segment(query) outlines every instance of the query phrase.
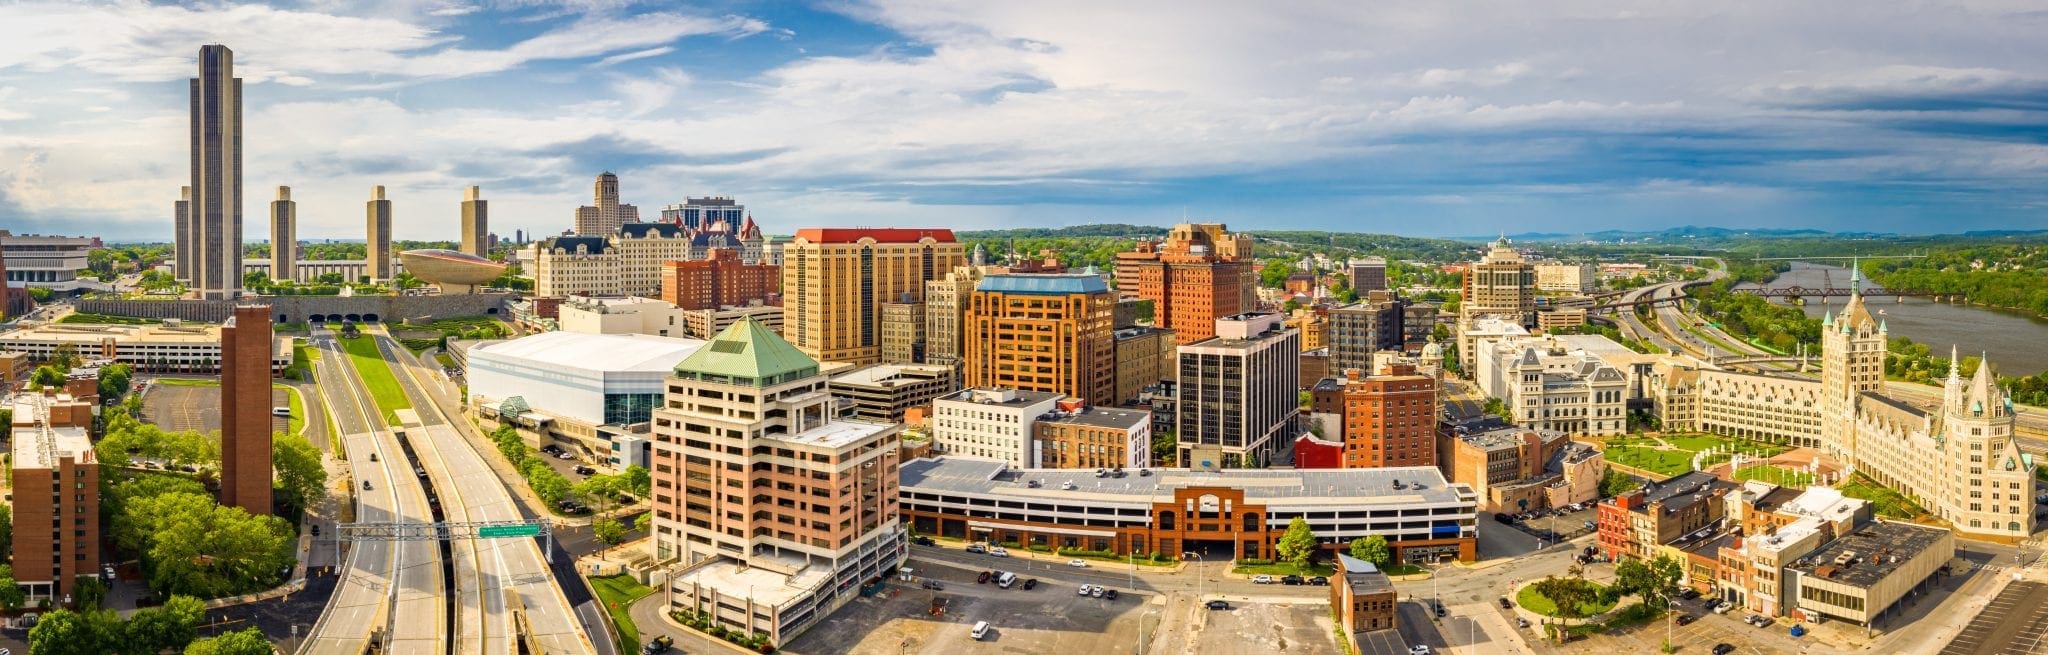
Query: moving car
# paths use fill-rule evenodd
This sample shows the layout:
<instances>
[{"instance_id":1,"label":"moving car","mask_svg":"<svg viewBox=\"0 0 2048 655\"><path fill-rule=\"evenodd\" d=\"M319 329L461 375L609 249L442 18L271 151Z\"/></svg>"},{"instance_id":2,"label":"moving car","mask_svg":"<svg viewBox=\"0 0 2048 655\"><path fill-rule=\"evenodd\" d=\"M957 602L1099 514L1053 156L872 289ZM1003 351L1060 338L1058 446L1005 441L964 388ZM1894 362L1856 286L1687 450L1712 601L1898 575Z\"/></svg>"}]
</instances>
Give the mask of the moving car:
<instances>
[{"instance_id":1,"label":"moving car","mask_svg":"<svg viewBox=\"0 0 2048 655\"><path fill-rule=\"evenodd\" d=\"M1712 649L1712 655L1726 655L1735 651L1736 647L1727 643L1717 643Z\"/></svg>"},{"instance_id":2,"label":"moving car","mask_svg":"<svg viewBox=\"0 0 2048 655\"><path fill-rule=\"evenodd\" d=\"M1256 584L1271 584L1273 581L1273 577L1265 574L1252 576L1251 581Z\"/></svg>"},{"instance_id":3,"label":"moving car","mask_svg":"<svg viewBox=\"0 0 2048 655\"><path fill-rule=\"evenodd\" d=\"M986 548L980 544L969 544L965 547L965 551L969 553L986 553Z\"/></svg>"},{"instance_id":4,"label":"moving car","mask_svg":"<svg viewBox=\"0 0 2048 655\"><path fill-rule=\"evenodd\" d=\"M997 546L989 549L988 554L997 557L1009 557L1009 554L1005 547Z\"/></svg>"},{"instance_id":5,"label":"moving car","mask_svg":"<svg viewBox=\"0 0 2048 655\"><path fill-rule=\"evenodd\" d=\"M1068 562L1068 566L1078 568L1085 568L1089 565L1084 560L1078 559L1073 559Z\"/></svg>"},{"instance_id":6,"label":"moving car","mask_svg":"<svg viewBox=\"0 0 2048 655\"><path fill-rule=\"evenodd\" d=\"M1305 583L1305 579L1299 575L1287 575L1282 578L1282 584L1287 585L1301 585Z\"/></svg>"},{"instance_id":7,"label":"moving car","mask_svg":"<svg viewBox=\"0 0 2048 655\"><path fill-rule=\"evenodd\" d=\"M1680 614L1675 619L1676 625L1681 626L1687 625L1695 621L1697 617L1691 614Z\"/></svg>"},{"instance_id":8,"label":"moving car","mask_svg":"<svg viewBox=\"0 0 2048 655\"><path fill-rule=\"evenodd\" d=\"M1211 600L1206 603L1206 607L1211 610L1227 610L1231 609L1231 605L1227 601L1221 600Z\"/></svg>"},{"instance_id":9,"label":"moving car","mask_svg":"<svg viewBox=\"0 0 2048 655\"><path fill-rule=\"evenodd\" d=\"M930 537L919 536L912 539L913 544L921 546L934 546L935 543Z\"/></svg>"},{"instance_id":10,"label":"moving car","mask_svg":"<svg viewBox=\"0 0 2048 655\"><path fill-rule=\"evenodd\" d=\"M642 647L641 652L644 655L657 655L669 651L673 644L673 638L665 635L657 637Z\"/></svg>"},{"instance_id":11,"label":"moving car","mask_svg":"<svg viewBox=\"0 0 2048 655\"><path fill-rule=\"evenodd\" d=\"M934 580L925 580L921 582L921 588L935 591L944 590L943 584Z\"/></svg>"},{"instance_id":12,"label":"moving car","mask_svg":"<svg viewBox=\"0 0 2048 655\"><path fill-rule=\"evenodd\" d=\"M1409 652L1412 655L1428 655L1432 652L1430 646L1423 644L1417 644L1410 647Z\"/></svg>"}]
</instances>

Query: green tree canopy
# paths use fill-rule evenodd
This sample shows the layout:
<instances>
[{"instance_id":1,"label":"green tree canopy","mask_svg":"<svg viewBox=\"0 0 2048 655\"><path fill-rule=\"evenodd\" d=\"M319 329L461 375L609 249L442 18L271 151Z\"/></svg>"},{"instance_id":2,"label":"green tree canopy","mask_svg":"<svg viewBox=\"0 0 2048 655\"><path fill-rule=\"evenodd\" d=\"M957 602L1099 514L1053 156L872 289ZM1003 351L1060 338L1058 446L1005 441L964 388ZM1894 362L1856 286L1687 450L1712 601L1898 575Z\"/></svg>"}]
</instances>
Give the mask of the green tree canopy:
<instances>
[{"instance_id":1,"label":"green tree canopy","mask_svg":"<svg viewBox=\"0 0 2048 655\"><path fill-rule=\"evenodd\" d=\"M0 564L0 607L10 611L20 609L26 602L25 592L17 585L11 566Z\"/></svg>"},{"instance_id":2,"label":"green tree canopy","mask_svg":"<svg viewBox=\"0 0 2048 655\"><path fill-rule=\"evenodd\" d=\"M59 608L44 615L28 634L29 650L36 655L102 655L119 650L122 627L120 618L113 611L97 610L78 612Z\"/></svg>"},{"instance_id":3,"label":"green tree canopy","mask_svg":"<svg viewBox=\"0 0 2048 655\"><path fill-rule=\"evenodd\" d=\"M276 485L280 493L280 498L289 508L304 509L309 500L320 497L323 488L327 482L327 472L321 460L322 454L303 437L281 433L273 435L273 467L277 475Z\"/></svg>"},{"instance_id":4,"label":"green tree canopy","mask_svg":"<svg viewBox=\"0 0 2048 655\"><path fill-rule=\"evenodd\" d=\"M140 609L129 618L125 631L128 648L124 649L128 652L153 655L168 650L183 649L197 637L196 629L203 617L205 609L203 602L189 596L173 595L162 606Z\"/></svg>"},{"instance_id":5,"label":"green tree canopy","mask_svg":"<svg viewBox=\"0 0 2048 655\"><path fill-rule=\"evenodd\" d=\"M621 542L627 532L627 527L615 519L604 519L593 523L592 530L594 536L607 545L615 545Z\"/></svg>"},{"instance_id":6,"label":"green tree canopy","mask_svg":"<svg viewBox=\"0 0 2048 655\"><path fill-rule=\"evenodd\" d=\"M280 517L252 516L240 508L216 505L208 494L172 493L128 500L116 524L116 536L138 546L151 587L159 592L191 595L200 598L214 598L268 588L281 580L295 560L293 528Z\"/></svg>"},{"instance_id":7,"label":"green tree canopy","mask_svg":"<svg viewBox=\"0 0 2048 655\"><path fill-rule=\"evenodd\" d=\"M244 630L226 633L219 636L202 639L192 642L183 655L271 655L276 651L258 628L249 628Z\"/></svg>"},{"instance_id":8,"label":"green tree canopy","mask_svg":"<svg viewBox=\"0 0 2048 655\"><path fill-rule=\"evenodd\" d=\"M651 475L647 468L637 465L627 467L621 475L626 483L625 490L642 497L649 495L651 491Z\"/></svg>"},{"instance_id":9,"label":"green tree canopy","mask_svg":"<svg viewBox=\"0 0 2048 655\"><path fill-rule=\"evenodd\" d=\"M1310 527L1304 518L1297 516L1291 522L1274 547L1283 560L1294 563L1298 567L1306 566L1316 552L1317 541Z\"/></svg>"},{"instance_id":10,"label":"green tree canopy","mask_svg":"<svg viewBox=\"0 0 2048 655\"><path fill-rule=\"evenodd\" d=\"M1383 535L1373 534L1352 540L1349 545L1349 554L1353 557L1370 563L1382 569L1386 568L1392 561L1392 554L1387 541Z\"/></svg>"}]
</instances>

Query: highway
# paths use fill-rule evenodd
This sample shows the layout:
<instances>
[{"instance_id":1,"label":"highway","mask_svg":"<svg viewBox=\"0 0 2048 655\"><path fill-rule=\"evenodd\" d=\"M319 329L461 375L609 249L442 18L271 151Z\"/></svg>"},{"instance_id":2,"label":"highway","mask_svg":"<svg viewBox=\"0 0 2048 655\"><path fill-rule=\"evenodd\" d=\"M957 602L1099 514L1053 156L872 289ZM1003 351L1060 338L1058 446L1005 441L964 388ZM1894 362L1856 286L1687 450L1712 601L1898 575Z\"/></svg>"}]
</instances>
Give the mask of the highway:
<instances>
[{"instance_id":1,"label":"highway","mask_svg":"<svg viewBox=\"0 0 2048 655\"><path fill-rule=\"evenodd\" d=\"M562 655L610 653L610 639L601 636L606 649L601 652L552 576L539 546L530 538L453 541L453 560L457 567L457 652L498 654L520 652L519 639L527 639L526 651ZM404 348L375 327L365 333L375 339L420 417L421 427L406 427L410 441L432 477L448 522L524 520L515 501L477 450L459 433L426 392L425 376L438 376L439 372L416 365L411 358L397 355ZM506 590L514 591L514 605L508 609ZM515 615L523 611L523 624Z\"/></svg>"},{"instance_id":2,"label":"highway","mask_svg":"<svg viewBox=\"0 0 2048 655\"><path fill-rule=\"evenodd\" d=\"M298 652L307 655L359 655L369 648L373 639L386 638L384 653L442 654L448 652L442 566L438 549L432 542L370 542L354 543L344 567L345 578ZM315 367L322 395L342 434L355 487L357 522L430 522L432 517L421 485L406 465L395 437L387 430L348 359L329 331L316 330L311 342L322 351L322 363ZM368 491L360 487L365 480L372 485Z\"/></svg>"}]
</instances>

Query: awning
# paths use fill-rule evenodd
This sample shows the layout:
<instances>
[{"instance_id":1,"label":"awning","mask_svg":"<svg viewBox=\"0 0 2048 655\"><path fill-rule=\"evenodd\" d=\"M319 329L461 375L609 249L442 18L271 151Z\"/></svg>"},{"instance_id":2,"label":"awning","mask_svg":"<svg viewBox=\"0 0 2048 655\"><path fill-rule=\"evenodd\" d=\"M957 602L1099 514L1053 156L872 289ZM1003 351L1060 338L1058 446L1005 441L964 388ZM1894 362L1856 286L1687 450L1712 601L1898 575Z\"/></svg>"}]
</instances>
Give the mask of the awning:
<instances>
[{"instance_id":1,"label":"awning","mask_svg":"<svg viewBox=\"0 0 2048 655\"><path fill-rule=\"evenodd\" d=\"M1095 537L1108 537L1113 538L1118 536L1115 531L1032 526L1023 526L975 521L968 521L968 527L973 530L980 531L991 531L997 529L1001 529Z\"/></svg>"}]
</instances>

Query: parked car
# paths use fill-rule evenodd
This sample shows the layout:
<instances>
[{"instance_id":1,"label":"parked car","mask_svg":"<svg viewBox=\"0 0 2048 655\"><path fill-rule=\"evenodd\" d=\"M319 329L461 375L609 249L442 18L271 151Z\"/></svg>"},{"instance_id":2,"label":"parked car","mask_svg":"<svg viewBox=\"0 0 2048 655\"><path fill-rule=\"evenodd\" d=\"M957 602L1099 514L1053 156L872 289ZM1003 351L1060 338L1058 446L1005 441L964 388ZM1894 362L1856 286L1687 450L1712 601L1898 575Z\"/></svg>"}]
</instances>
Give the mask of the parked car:
<instances>
[{"instance_id":1,"label":"parked car","mask_svg":"<svg viewBox=\"0 0 2048 655\"><path fill-rule=\"evenodd\" d=\"M921 582L921 587L925 589L937 591L944 589L943 584L934 580L925 580Z\"/></svg>"},{"instance_id":2,"label":"parked car","mask_svg":"<svg viewBox=\"0 0 2048 655\"><path fill-rule=\"evenodd\" d=\"M1513 609L1513 603L1506 597L1501 597L1497 599L1502 609Z\"/></svg>"},{"instance_id":3,"label":"parked car","mask_svg":"<svg viewBox=\"0 0 2048 655\"><path fill-rule=\"evenodd\" d=\"M988 554L997 557L1009 557L1009 554L1005 547L997 546L990 549L989 550Z\"/></svg>"},{"instance_id":4,"label":"parked car","mask_svg":"<svg viewBox=\"0 0 2048 655\"><path fill-rule=\"evenodd\" d=\"M965 547L965 551L969 553L986 553L986 548L980 544L969 544Z\"/></svg>"},{"instance_id":5,"label":"parked car","mask_svg":"<svg viewBox=\"0 0 2048 655\"><path fill-rule=\"evenodd\" d=\"M1759 620L1764 617L1758 614L1750 614L1744 618L1744 622L1754 626L1759 624Z\"/></svg>"},{"instance_id":6,"label":"parked car","mask_svg":"<svg viewBox=\"0 0 2048 655\"><path fill-rule=\"evenodd\" d=\"M1260 574L1252 577L1251 580L1254 584L1271 584L1273 581L1273 577L1265 574Z\"/></svg>"},{"instance_id":7,"label":"parked car","mask_svg":"<svg viewBox=\"0 0 2048 655\"><path fill-rule=\"evenodd\" d=\"M1072 559L1067 563L1069 567L1081 568L1085 568L1089 565L1084 560L1078 559Z\"/></svg>"},{"instance_id":8,"label":"parked car","mask_svg":"<svg viewBox=\"0 0 2048 655\"><path fill-rule=\"evenodd\" d=\"M1119 593L1116 589L1108 589L1104 591L1104 598L1108 600L1117 600Z\"/></svg>"},{"instance_id":9,"label":"parked car","mask_svg":"<svg viewBox=\"0 0 2048 655\"><path fill-rule=\"evenodd\" d=\"M1308 584L1312 586L1327 586L1329 583L1329 578L1322 576L1316 576L1308 579Z\"/></svg>"},{"instance_id":10,"label":"parked car","mask_svg":"<svg viewBox=\"0 0 2048 655\"><path fill-rule=\"evenodd\" d=\"M973 639L978 641L984 638L990 630L991 626L987 621L977 621L974 625L970 635Z\"/></svg>"},{"instance_id":11,"label":"parked car","mask_svg":"<svg viewBox=\"0 0 2048 655\"><path fill-rule=\"evenodd\" d=\"M1227 601L1221 600L1211 600L1206 603L1206 607L1211 610L1227 610L1231 609L1231 605Z\"/></svg>"},{"instance_id":12,"label":"parked car","mask_svg":"<svg viewBox=\"0 0 2048 655\"><path fill-rule=\"evenodd\" d=\"M1301 585L1305 583L1305 579L1299 575L1286 575L1281 580L1282 584L1287 585Z\"/></svg>"},{"instance_id":13,"label":"parked car","mask_svg":"<svg viewBox=\"0 0 2048 655\"><path fill-rule=\"evenodd\" d=\"M1767 616L1760 616L1755 625L1760 628L1767 628L1775 623L1775 619Z\"/></svg>"},{"instance_id":14,"label":"parked car","mask_svg":"<svg viewBox=\"0 0 2048 655\"><path fill-rule=\"evenodd\" d=\"M977 584L985 584L994 575L989 571L982 571L977 578Z\"/></svg>"},{"instance_id":15,"label":"parked car","mask_svg":"<svg viewBox=\"0 0 2048 655\"><path fill-rule=\"evenodd\" d=\"M1092 590L1093 585L1087 584L1081 584L1077 590L1077 595L1082 596L1088 596Z\"/></svg>"},{"instance_id":16,"label":"parked car","mask_svg":"<svg viewBox=\"0 0 2048 655\"><path fill-rule=\"evenodd\" d=\"M1680 598L1687 600L1691 600L1699 598L1702 594L1695 589L1689 588L1680 593Z\"/></svg>"},{"instance_id":17,"label":"parked car","mask_svg":"<svg viewBox=\"0 0 2048 655\"><path fill-rule=\"evenodd\" d=\"M572 467L572 471L580 475L592 475L597 471L592 467L580 464Z\"/></svg>"},{"instance_id":18,"label":"parked car","mask_svg":"<svg viewBox=\"0 0 2048 655\"><path fill-rule=\"evenodd\" d=\"M310 532L312 536L320 536L321 532L321 528L319 524L315 523L311 525Z\"/></svg>"},{"instance_id":19,"label":"parked car","mask_svg":"<svg viewBox=\"0 0 2048 655\"><path fill-rule=\"evenodd\" d=\"M1676 625L1681 626L1687 625L1696 620L1697 616L1689 614L1680 614L1675 619Z\"/></svg>"},{"instance_id":20,"label":"parked car","mask_svg":"<svg viewBox=\"0 0 2048 655\"><path fill-rule=\"evenodd\" d=\"M1022 587L1025 590L1030 590L1035 588L1039 583L1038 579L1032 578L1031 579L1027 579L1023 582Z\"/></svg>"},{"instance_id":21,"label":"parked car","mask_svg":"<svg viewBox=\"0 0 2048 655\"><path fill-rule=\"evenodd\" d=\"M657 655L669 651L673 644L673 638L665 635L657 637L642 647L641 652L644 655Z\"/></svg>"},{"instance_id":22,"label":"parked car","mask_svg":"<svg viewBox=\"0 0 2048 655\"><path fill-rule=\"evenodd\" d=\"M1712 610L1718 614L1726 614L1734 608L1734 604L1729 602L1723 602Z\"/></svg>"},{"instance_id":23,"label":"parked car","mask_svg":"<svg viewBox=\"0 0 2048 655\"><path fill-rule=\"evenodd\" d=\"M1712 648L1711 655L1727 655L1735 651L1736 647L1727 643L1718 643Z\"/></svg>"},{"instance_id":24,"label":"parked car","mask_svg":"<svg viewBox=\"0 0 2048 655\"><path fill-rule=\"evenodd\" d=\"M1525 618L1518 616L1516 619L1518 627L1525 629L1530 627L1531 623Z\"/></svg>"},{"instance_id":25,"label":"parked car","mask_svg":"<svg viewBox=\"0 0 2048 655\"><path fill-rule=\"evenodd\" d=\"M919 536L912 539L912 544L923 546L934 546L935 542L931 538L923 536Z\"/></svg>"},{"instance_id":26,"label":"parked car","mask_svg":"<svg viewBox=\"0 0 2048 655\"><path fill-rule=\"evenodd\" d=\"M1428 655L1432 652L1430 646L1423 644L1417 644L1410 647L1409 651L1410 655Z\"/></svg>"},{"instance_id":27,"label":"parked car","mask_svg":"<svg viewBox=\"0 0 2048 655\"><path fill-rule=\"evenodd\" d=\"M1103 598L1107 590L1103 587L1098 585L1093 587L1090 592L1090 596L1097 598Z\"/></svg>"}]
</instances>

